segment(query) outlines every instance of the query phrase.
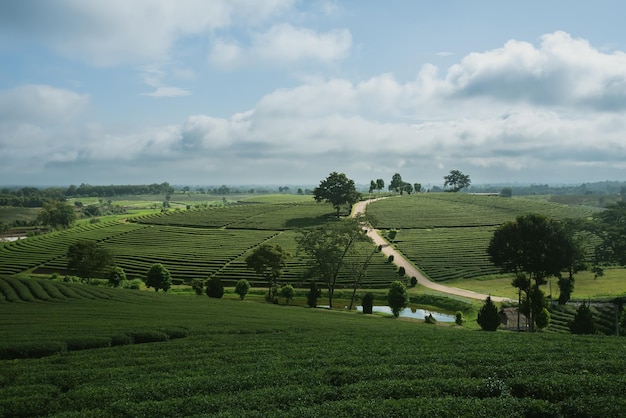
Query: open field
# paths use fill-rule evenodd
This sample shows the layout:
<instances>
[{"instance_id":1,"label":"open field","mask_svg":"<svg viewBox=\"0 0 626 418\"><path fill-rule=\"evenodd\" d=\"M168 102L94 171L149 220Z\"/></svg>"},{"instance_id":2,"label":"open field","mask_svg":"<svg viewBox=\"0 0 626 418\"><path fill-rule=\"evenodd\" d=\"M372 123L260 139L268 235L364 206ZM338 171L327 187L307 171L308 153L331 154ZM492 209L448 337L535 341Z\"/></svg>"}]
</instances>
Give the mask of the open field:
<instances>
[{"instance_id":1,"label":"open field","mask_svg":"<svg viewBox=\"0 0 626 418\"><path fill-rule=\"evenodd\" d=\"M64 301L0 303L0 330L5 354L9 340L27 347L35 341L47 341L50 347L62 350L56 355L19 360L0 360L0 416L61 416L65 417L146 416L347 416L479 416L502 417L547 416L618 416L626 409L626 357L626 340L616 337L469 331L453 325L428 325L418 321L401 321L385 317L255 303L110 289L103 298L70 298ZM103 345L107 338L128 335L160 335L145 330L184 330L185 332L160 342L126 344L113 346ZM94 288L85 284L72 287Z\"/></svg>"}]
</instances>

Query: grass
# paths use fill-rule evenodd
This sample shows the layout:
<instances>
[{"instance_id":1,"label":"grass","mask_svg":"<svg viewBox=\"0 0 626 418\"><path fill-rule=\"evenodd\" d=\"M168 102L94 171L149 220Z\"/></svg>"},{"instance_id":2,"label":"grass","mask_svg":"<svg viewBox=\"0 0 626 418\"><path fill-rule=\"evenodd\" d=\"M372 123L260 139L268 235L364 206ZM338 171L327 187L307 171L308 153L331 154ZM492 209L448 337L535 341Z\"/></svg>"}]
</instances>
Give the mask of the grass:
<instances>
[{"instance_id":1,"label":"grass","mask_svg":"<svg viewBox=\"0 0 626 418\"><path fill-rule=\"evenodd\" d=\"M3 340L26 344L43 341L71 343L79 351L66 351L40 358L0 360L0 416L60 416L69 417L140 416L294 416L302 417L325 416L489 416L493 417L556 416L619 416L625 409L626 374L626 339L610 337L470 331L455 325L428 325L420 321L395 320L388 317L232 300L223 300L110 289L107 299L74 299L66 301L0 303L0 328ZM100 348L107 337L124 334L140 335L157 342ZM164 339L162 330L185 330L186 338Z\"/></svg>"}]
</instances>

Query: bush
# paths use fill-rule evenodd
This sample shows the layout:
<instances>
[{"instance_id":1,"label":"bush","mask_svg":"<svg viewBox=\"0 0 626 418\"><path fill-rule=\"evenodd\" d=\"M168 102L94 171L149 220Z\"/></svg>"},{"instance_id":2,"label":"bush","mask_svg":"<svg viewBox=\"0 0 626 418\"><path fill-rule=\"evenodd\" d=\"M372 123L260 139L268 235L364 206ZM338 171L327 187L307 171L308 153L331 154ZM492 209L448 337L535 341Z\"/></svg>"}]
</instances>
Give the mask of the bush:
<instances>
[{"instance_id":1,"label":"bush","mask_svg":"<svg viewBox=\"0 0 626 418\"><path fill-rule=\"evenodd\" d=\"M392 263L394 260L394 255L389 255L388 258L388 263Z\"/></svg>"},{"instance_id":2,"label":"bush","mask_svg":"<svg viewBox=\"0 0 626 418\"><path fill-rule=\"evenodd\" d=\"M191 283L191 286L194 291L198 296L202 295L202 294L204 290L204 280L200 279L193 279Z\"/></svg>"},{"instance_id":3,"label":"bush","mask_svg":"<svg viewBox=\"0 0 626 418\"><path fill-rule=\"evenodd\" d=\"M439 322L431 315L433 314L429 314L425 319L425 323L430 324L436 324Z\"/></svg>"},{"instance_id":4,"label":"bush","mask_svg":"<svg viewBox=\"0 0 626 418\"><path fill-rule=\"evenodd\" d=\"M240 300L244 300L245 297L249 291L251 286L247 279L240 279L236 284L235 288L235 292L239 295L240 299Z\"/></svg>"},{"instance_id":5,"label":"bush","mask_svg":"<svg viewBox=\"0 0 626 418\"><path fill-rule=\"evenodd\" d=\"M588 305L584 301L578 308L575 315L573 320L568 324L572 334L594 334L598 331L591 311Z\"/></svg>"},{"instance_id":6,"label":"bush","mask_svg":"<svg viewBox=\"0 0 626 418\"><path fill-rule=\"evenodd\" d=\"M457 311L455 315L455 324L460 325L464 325L462 324L466 321L465 320L463 316L463 312L459 311Z\"/></svg>"},{"instance_id":7,"label":"bush","mask_svg":"<svg viewBox=\"0 0 626 418\"><path fill-rule=\"evenodd\" d=\"M316 282L311 280L310 284L310 288L309 293L308 291L306 295L307 297L307 305L312 308L316 308L317 304L317 300L321 297L321 289L317 288Z\"/></svg>"},{"instance_id":8,"label":"bush","mask_svg":"<svg viewBox=\"0 0 626 418\"><path fill-rule=\"evenodd\" d=\"M417 285L418 281L416 277L414 275L412 278L411 276L410 283L412 287L415 287Z\"/></svg>"},{"instance_id":9,"label":"bush","mask_svg":"<svg viewBox=\"0 0 626 418\"><path fill-rule=\"evenodd\" d=\"M132 279L134 280L123 282L122 284L122 288L138 290L142 288L141 287L142 281L138 279Z\"/></svg>"},{"instance_id":10,"label":"bush","mask_svg":"<svg viewBox=\"0 0 626 418\"><path fill-rule=\"evenodd\" d=\"M108 276L108 283L113 287L117 287L121 286L124 281L126 281L126 276L125 272L122 267L116 266L115 266L111 268L111 269Z\"/></svg>"},{"instance_id":11,"label":"bush","mask_svg":"<svg viewBox=\"0 0 626 418\"><path fill-rule=\"evenodd\" d=\"M535 321L536 325L538 329L543 329L545 328L550 324L551 318L549 311L545 308L544 308L539 312Z\"/></svg>"},{"instance_id":12,"label":"bush","mask_svg":"<svg viewBox=\"0 0 626 418\"><path fill-rule=\"evenodd\" d=\"M392 311L393 315L397 318L402 310L408 306L409 299L408 292L405 285L399 281L395 281L391 283L388 294L388 304Z\"/></svg>"},{"instance_id":13,"label":"bush","mask_svg":"<svg viewBox=\"0 0 626 418\"><path fill-rule=\"evenodd\" d=\"M496 331L500 324L500 316L497 308L489 296L488 296L483 307L479 310L478 315L477 321L483 331Z\"/></svg>"},{"instance_id":14,"label":"bush","mask_svg":"<svg viewBox=\"0 0 626 418\"><path fill-rule=\"evenodd\" d=\"M208 297L213 298L222 298L224 293L224 287L221 282L221 280L217 277L212 277L207 281L206 288L206 293Z\"/></svg>"},{"instance_id":15,"label":"bush","mask_svg":"<svg viewBox=\"0 0 626 418\"><path fill-rule=\"evenodd\" d=\"M366 314L372 314L373 310L373 306L374 296L371 292L369 292L364 295L362 299L362 303L363 313Z\"/></svg>"},{"instance_id":16,"label":"bush","mask_svg":"<svg viewBox=\"0 0 626 418\"><path fill-rule=\"evenodd\" d=\"M292 300L294 296L294 289L292 285L290 284L286 284L281 287L280 292L280 296L284 298L285 298L286 304L289 304L290 300Z\"/></svg>"},{"instance_id":17,"label":"bush","mask_svg":"<svg viewBox=\"0 0 626 418\"><path fill-rule=\"evenodd\" d=\"M398 270L398 274L401 278L406 274L406 270L405 267L401 266L401 268L400 266Z\"/></svg>"}]
</instances>

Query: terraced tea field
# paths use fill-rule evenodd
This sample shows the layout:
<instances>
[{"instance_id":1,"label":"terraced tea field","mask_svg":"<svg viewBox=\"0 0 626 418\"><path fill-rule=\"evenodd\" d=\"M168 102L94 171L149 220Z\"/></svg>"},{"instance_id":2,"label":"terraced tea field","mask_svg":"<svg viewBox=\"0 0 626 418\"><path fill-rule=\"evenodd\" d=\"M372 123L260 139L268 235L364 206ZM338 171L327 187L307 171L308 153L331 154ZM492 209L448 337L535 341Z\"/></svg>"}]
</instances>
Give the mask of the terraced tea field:
<instances>
[{"instance_id":1,"label":"terraced tea field","mask_svg":"<svg viewBox=\"0 0 626 418\"><path fill-rule=\"evenodd\" d=\"M469 331L454 325L429 325L419 321L402 321L385 317L238 301L117 289L100 289L87 285L61 283L57 286L93 296L31 302L0 302L0 354L22 353L34 357L25 359L0 359L0 416L13 417L50 416L61 417L212 416L233 417L284 416L289 417L464 416L515 417L540 416L595 417L619 417L626 408L626 372L626 339L613 337ZM151 336L153 343L139 338Z\"/></svg>"},{"instance_id":2,"label":"terraced tea field","mask_svg":"<svg viewBox=\"0 0 626 418\"><path fill-rule=\"evenodd\" d=\"M590 217L597 209L580 206L570 206L539 200L516 198L502 198L495 196L483 196L453 193L426 193L415 195L396 197L373 202L368 206L367 213L373 216L375 227L383 230L392 229L398 230L395 242L396 247L431 279L437 281L488 276L499 272L491 263L486 252L490 239L497 226L507 221L513 220L520 214L539 213L558 219Z\"/></svg>"}]
</instances>

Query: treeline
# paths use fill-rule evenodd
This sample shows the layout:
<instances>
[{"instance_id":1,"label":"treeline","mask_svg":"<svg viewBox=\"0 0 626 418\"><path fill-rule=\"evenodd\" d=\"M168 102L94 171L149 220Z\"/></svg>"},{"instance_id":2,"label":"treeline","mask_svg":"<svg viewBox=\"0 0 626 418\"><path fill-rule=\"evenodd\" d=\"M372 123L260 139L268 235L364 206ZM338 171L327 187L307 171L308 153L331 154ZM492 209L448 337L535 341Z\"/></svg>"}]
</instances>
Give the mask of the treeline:
<instances>
[{"instance_id":1,"label":"treeline","mask_svg":"<svg viewBox=\"0 0 626 418\"><path fill-rule=\"evenodd\" d=\"M38 207L43 207L43 205L46 201L57 200L65 200L65 190L62 188L50 188L40 189L32 187L24 187L19 189L11 189L5 188L0 191L0 206L27 207L33 208Z\"/></svg>"},{"instance_id":2,"label":"treeline","mask_svg":"<svg viewBox=\"0 0 626 418\"><path fill-rule=\"evenodd\" d=\"M160 184L155 183L147 185L110 185L104 186L84 184L84 183L79 186L71 185L65 190L64 195L67 197L110 197L124 195L148 195L171 194L175 191L167 181Z\"/></svg>"},{"instance_id":3,"label":"treeline","mask_svg":"<svg viewBox=\"0 0 626 418\"><path fill-rule=\"evenodd\" d=\"M617 195L626 196L626 182L612 181L603 181L605 182L585 183L577 185L554 185L542 184L520 185L516 184L496 185L472 185L471 192L491 192L498 193L504 188L510 189L513 195L517 196L534 195Z\"/></svg>"}]
</instances>

